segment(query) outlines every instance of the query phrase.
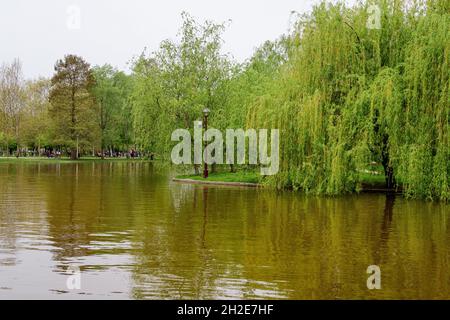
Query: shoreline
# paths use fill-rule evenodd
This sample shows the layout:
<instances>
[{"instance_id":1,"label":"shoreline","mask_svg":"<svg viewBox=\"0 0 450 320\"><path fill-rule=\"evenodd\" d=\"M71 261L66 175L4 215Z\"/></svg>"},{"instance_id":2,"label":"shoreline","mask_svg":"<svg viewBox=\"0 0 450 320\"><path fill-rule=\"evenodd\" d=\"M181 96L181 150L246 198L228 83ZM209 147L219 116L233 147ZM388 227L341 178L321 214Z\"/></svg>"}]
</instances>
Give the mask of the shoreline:
<instances>
[{"instance_id":1,"label":"shoreline","mask_svg":"<svg viewBox=\"0 0 450 320\"><path fill-rule=\"evenodd\" d=\"M260 188L264 187L263 185L258 183L242 182L236 182L220 181L208 180L210 181L200 180L189 179L177 178L172 178L172 181L182 183L194 184L205 185L217 185L226 186L247 187Z\"/></svg>"},{"instance_id":2,"label":"shoreline","mask_svg":"<svg viewBox=\"0 0 450 320\"><path fill-rule=\"evenodd\" d=\"M235 181L231 182L231 181L207 180L199 180L187 178L179 178L175 177L171 179L173 182L189 184L200 185L213 185L220 186L241 187L262 188L266 187L264 185L259 183L241 182ZM389 194L402 195L403 193L401 189L396 190L394 189L387 189L380 186L379 187L375 186L371 187L372 186L365 186L358 192L352 194L366 193L385 194Z\"/></svg>"},{"instance_id":3,"label":"shoreline","mask_svg":"<svg viewBox=\"0 0 450 320\"><path fill-rule=\"evenodd\" d=\"M210 175L209 180L205 180L197 175L195 179L193 175L186 176L186 179L182 176L178 176L171 179L173 182L200 185L224 186L235 187L264 188L266 187L264 184L255 182L255 173L248 172L242 176L232 178L236 180L227 181L228 176L237 174L235 173L219 173L219 176ZM83 163L90 162L97 163L120 162L156 162L159 160L151 160L143 158L107 158L103 159L90 156L86 156L75 160L73 160L67 157L58 158L38 157L0 157L0 162L7 163L39 162L48 164L51 163L56 164ZM390 194L403 195L402 188L396 189L385 189L380 183L370 184L372 183L362 182L362 188L355 194L362 193L367 193ZM242 178L242 182L238 180Z\"/></svg>"}]
</instances>

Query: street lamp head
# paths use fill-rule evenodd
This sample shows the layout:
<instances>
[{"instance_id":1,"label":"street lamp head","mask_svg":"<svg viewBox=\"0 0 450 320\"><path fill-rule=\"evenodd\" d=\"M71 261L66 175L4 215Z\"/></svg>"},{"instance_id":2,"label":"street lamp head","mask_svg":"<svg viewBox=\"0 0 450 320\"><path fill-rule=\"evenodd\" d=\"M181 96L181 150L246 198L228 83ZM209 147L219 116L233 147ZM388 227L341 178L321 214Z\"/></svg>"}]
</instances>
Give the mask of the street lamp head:
<instances>
[{"instance_id":1,"label":"street lamp head","mask_svg":"<svg viewBox=\"0 0 450 320\"><path fill-rule=\"evenodd\" d=\"M210 111L208 108L205 108L203 111L204 116L207 117L209 115Z\"/></svg>"}]
</instances>

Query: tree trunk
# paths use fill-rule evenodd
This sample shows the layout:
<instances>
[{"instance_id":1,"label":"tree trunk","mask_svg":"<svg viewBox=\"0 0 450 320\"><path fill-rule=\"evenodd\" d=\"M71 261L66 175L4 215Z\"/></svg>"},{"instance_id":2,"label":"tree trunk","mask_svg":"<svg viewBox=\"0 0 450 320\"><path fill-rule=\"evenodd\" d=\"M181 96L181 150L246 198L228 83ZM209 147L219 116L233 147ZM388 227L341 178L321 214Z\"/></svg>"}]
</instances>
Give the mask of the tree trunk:
<instances>
[{"instance_id":1,"label":"tree trunk","mask_svg":"<svg viewBox=\"0 0 450 320\"><path fill-rule=\"evenodd\" d=\"M387 189L393 189L395 186L394 168L390 165L390 160L389 153L387 150L387 141L385 141L385 142L382 153L382 164L384 169L385 179L385 184Z\"/></svg>"},{"instance_id":2,"label":"tree trunk","mask_svg":"<svg viewBox=\"0 0 450 320\"><path fill-rule=\"evenodd\" d=\"M77 135L76 151L76 159L80 158L79 157L79 139Z\"/></svg>"}]
</instances>

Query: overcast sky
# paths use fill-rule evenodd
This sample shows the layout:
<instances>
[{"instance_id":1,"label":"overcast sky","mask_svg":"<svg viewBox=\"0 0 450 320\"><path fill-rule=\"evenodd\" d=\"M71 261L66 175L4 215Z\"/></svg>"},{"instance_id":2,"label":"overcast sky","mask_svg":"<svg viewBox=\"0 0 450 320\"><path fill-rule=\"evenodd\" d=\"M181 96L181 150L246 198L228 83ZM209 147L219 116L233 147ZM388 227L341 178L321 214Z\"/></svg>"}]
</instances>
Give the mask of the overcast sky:
<instances>
[{"instance_id":1,"label":"overcast sky","mask_svg":"<svg viewBox=\"0 0 450 320\"><path fill-rule=\"evenodd\" d=\"M10 61L16 57L22 59L24 75L28 78L34 78L40 76L52 76L54 62L68 53L81 55L93 65L109 63L123 70L128 70L127 63L134 56L140 54L146 46L150 52L156 49L161 41L168 38L174 39L181 24L180 12L186 11L201 21L209 19L219 22L232 20L224 36L225 43L224 50L232 54L237 60L242 61L250 56L256 46L269 39L274 39L288 30L291 11L304 12L310 11L315 0L158 0L28 0L1 1L0 8L0 62Z\"/></svg>"}]
</instances>

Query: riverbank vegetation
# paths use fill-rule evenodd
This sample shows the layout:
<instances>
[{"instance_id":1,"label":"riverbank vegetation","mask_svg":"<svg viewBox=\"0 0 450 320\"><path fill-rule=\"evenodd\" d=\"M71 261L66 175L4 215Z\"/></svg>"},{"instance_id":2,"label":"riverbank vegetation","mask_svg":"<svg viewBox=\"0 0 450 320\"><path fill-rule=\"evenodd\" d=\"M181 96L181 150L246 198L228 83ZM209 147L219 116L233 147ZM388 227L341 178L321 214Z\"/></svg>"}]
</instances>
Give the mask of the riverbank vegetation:
<instances>
[{"instance_id":1,"label":"riverbank vegetation","mask_svg":"<svg viewBox=\"0 0 450 320\"><path fill-rule=\"evenodd\" d=\"M178 128L193 129L193 121L201 120L203 108L211 109L209 126L222 130L229 128L280 128L280 172L274 176L265 178L266 183L280 189L289 188L309 193L335 195L360 190L364 182L382 178L386 188L402 190L407 197L450 200L450 111L449 102L450 10L448 0L412 1L379 1L363 2L351 7L341 4L320 3L308 14L299 17L292 30L277 39L263 43L247 61L238 63L222 50L222 36L227 24L209 22L199 23L186 12L182 16L183 23L177 40L166 40L153 52L144 51L132 60L130 75L115 69L111 65L92 66L81 57L69 54L56 62L54 76L50 79L23 80L20 60L2 64L0 71L0 152L6 155L70 155L72 160L85 155L101 157L142 156L169 159L174 142L170 140L172 131ZM243 169L223 166L219 171ZM377 19L379 12L379 23L370 26L371 19Z\"/></svg>"},{"instance_id":2,"label":"riverbank vegetation","mask_svg":"<svg viewBox=\"0 0 450 320\"><path fill-rule=\"evenodd\" d=\"M180 175L175 178L179 179L187 179L199 181L206 181L229 182L248 183L259 184L261 181L261 177L257 171L245 170L241 170L232 173L230 172L219 172L211 173L206 179L201 175Z\"/></svg>"}]
</instances>

